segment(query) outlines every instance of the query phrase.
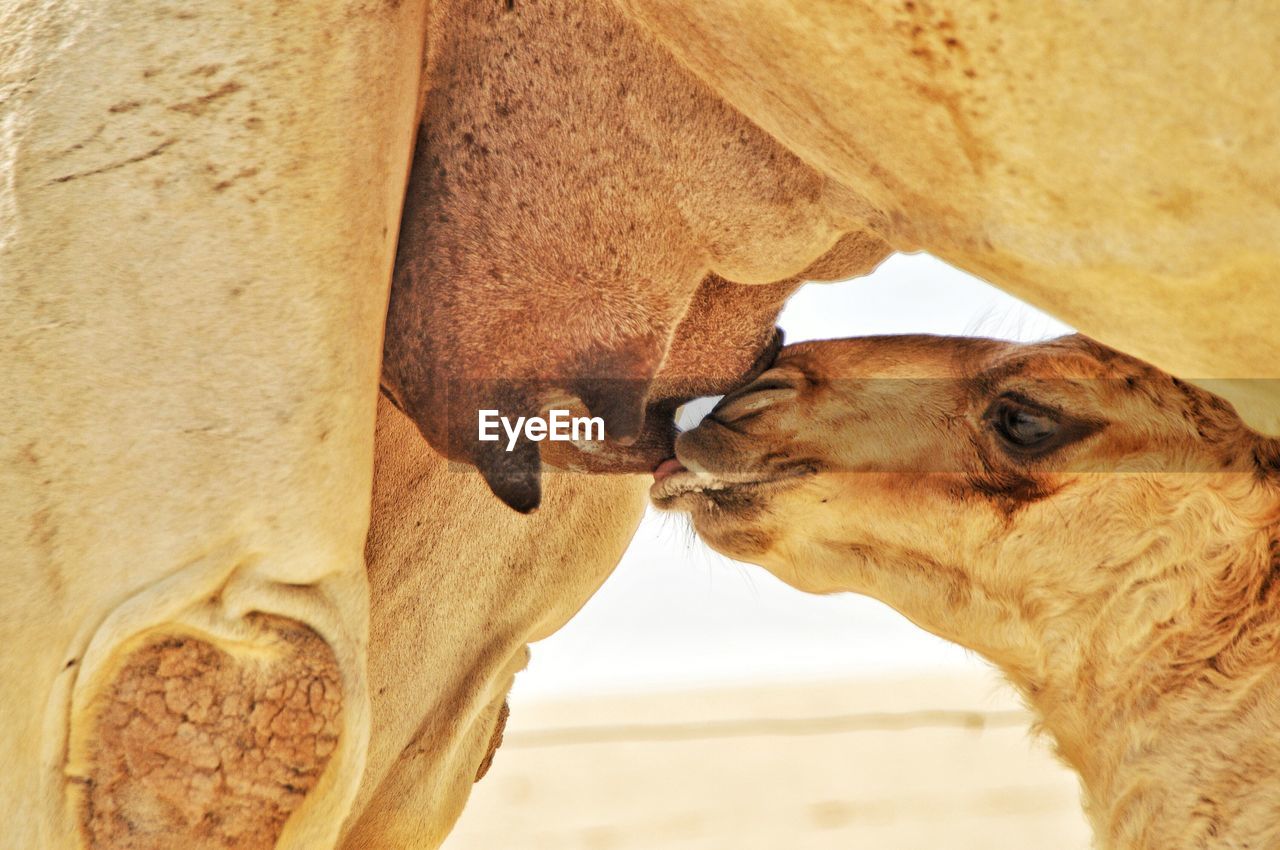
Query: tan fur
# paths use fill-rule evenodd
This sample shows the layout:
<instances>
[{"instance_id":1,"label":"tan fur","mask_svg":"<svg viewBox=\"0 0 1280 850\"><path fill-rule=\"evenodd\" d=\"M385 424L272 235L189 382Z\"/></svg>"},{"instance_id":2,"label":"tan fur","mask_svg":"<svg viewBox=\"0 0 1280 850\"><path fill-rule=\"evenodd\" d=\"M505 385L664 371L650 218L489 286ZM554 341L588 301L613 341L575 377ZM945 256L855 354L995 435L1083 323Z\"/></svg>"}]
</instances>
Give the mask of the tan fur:
<instances>
[{"instance_id":1,"label":"tan fur","mask_svg":"<svg viewBox=\"0 0 1280 850\"><path fill-rule=\"evenodd\" d=\"M950 338L886 337L798 345L784 351L775 367L724 400L704 423L677 440L678 456L690 469L654 485L658 504L690 510L700 535L721 552L758 563L797 587L814 592L856 591L882 599L928 630L978 651L1001 667L1036 711L1065 761L1079 772L1100 847L1134 849L1273 847L1280 841L1280 659L1280 470L1276 442L1249 431L1225 402L1080 336L1034 345ZM1057 410L1078 437L1047 456L1028 459L1005 447L987 415L997 401L1016 396Z\"/></svg>"},{"instance_id":2,"label":"tan fur","mask_svg":"<svg viewBox=\"0 0 1280 850\"><path fill-rule=\"evenodd\" d=\"M654 379L670 351L675 330L702 281L712 274L737 283L769 283L798 276L835 247L843 235L865 231L865 204L829 181L737 113L684 69L642 29L607 3L566 0L515 4L446 0L433 6L429 24L425 103L409 184L388 319L384 382L439 452L477 464L504 500L526 511L537 505L537 446L524 441L516 453L476 439L476 409L493 408L512 416L534 414L559 397L581 398L614 437L637 434ZM864 274L890 251L880 238L863 234L827 257L826 279Z\"/></svg>"},{"instance_id":3,"label":"tan fur","mask_svg":"<svg viewBox=\"0 0 1280 850\"><path fill-rule=\"evenodd\" d=\"M374 527L368 546L372 598L370 670L374 727L367 768L342 847L424 850L438 846L457 817L486 758L506 694L528 657L527 643L549 635L572 616L613 569L640 520L646 479L635 475L596 476L550 471L546 477L546 510L521 517L492 497L474 469L444 459L427 446L409 419L384 401L379 414Z\"/></svg>"},{"instance_id":4,"label":"tan fur","mask_svg":"<svg viewBox=\"0 0 1280 850\"><path fill-rule=\"evenodd\" d=\"M614 568L640 520L649 471L671 450L670 415L679 400L757 374L776 353L770 343L776 315L798 281L749 288L710 278L703 283L677 329L671 355L655 379L650 425L636 445L585 454L563 444L545 444L545 506L537 515L520 516L492 497L474 468L445 460L425 443L411 421L384 398L379 406L372 527L366 551L371 585L370 670L373 716L368 765L341 845L348 850L395 848L426 850L438 846L461 811L474 780L492 758L512 677L526 665L528 643L553 633L571 617ZM610 466L644 474L582 474Z\"/></svg>"}]
</instances>

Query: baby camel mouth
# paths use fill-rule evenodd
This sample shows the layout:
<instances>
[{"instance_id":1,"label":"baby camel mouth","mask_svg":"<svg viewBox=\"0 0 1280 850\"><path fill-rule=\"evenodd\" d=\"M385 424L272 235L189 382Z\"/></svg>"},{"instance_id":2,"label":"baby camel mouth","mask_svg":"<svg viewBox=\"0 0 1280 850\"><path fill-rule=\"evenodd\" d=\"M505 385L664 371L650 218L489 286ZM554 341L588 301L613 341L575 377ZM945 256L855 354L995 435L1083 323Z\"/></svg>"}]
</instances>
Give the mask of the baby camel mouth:
<instances>
[{"instance_id":1,"label":"baby camel mouth","mask_svg":"<svg viewBox=\"0 0 1280 850\"><path fill-rule=\"evenodd\" d=\"M731 494L794 480L811 475L816 471L811 465L793 465L780 469L750 470L739 473L713 472L687 469L677 457L662 462L654 471L654 482L650 490L650 500L659 509L675 509L683 496L702 495L713 497L719 494Z\"/></svg>"}]
</instances>

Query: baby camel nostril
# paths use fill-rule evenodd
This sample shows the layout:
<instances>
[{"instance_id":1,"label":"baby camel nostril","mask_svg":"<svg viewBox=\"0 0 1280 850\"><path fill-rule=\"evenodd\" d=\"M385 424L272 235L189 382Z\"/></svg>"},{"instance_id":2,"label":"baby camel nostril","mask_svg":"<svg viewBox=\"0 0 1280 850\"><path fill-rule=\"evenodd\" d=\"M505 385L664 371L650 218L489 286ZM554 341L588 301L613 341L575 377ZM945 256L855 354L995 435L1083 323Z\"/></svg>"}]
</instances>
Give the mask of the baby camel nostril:
<instances>
[{"instance_id":1,"label":"baby camel nostril","mask_svg":"<svg viewBox=\"0 0 1280 850\"><path fill-rule=\"evenodd\" d=\"M670 458L663 461L654 469L653 474L655 483L660 482L679 472L686 471L684 466L677 458Z\"/></svg>"}]
</instances>

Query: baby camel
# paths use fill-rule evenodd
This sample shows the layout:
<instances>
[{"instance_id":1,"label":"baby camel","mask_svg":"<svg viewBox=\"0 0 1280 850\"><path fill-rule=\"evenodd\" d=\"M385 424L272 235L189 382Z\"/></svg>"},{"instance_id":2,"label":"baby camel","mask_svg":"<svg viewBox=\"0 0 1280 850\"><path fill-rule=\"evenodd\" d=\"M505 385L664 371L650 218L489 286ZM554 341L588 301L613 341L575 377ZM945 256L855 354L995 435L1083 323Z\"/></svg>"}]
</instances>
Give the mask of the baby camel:
<instances>
[{"instance_id":1,"label":"baby camel","mask_svg":"<svg viewBox=\"0 0 1280 850\"><path fill-rule=\"evenodd\" d=\"M788 583L811 592L857 591L885 601L928 630L979 652L1001 668L1036 712L1062 757L1082 778L1086 808L1100 847L1130 850L1280 847L1280 509L1280 443L1251 432L1222 400L1079 335L1034 345L910 335L793 345L759 378L725 398L698 427L680 436L675 459L660 466L650 497L661 508L689 511L702 538L724 554L763 565Z\"/></svg>"}]
</instances>

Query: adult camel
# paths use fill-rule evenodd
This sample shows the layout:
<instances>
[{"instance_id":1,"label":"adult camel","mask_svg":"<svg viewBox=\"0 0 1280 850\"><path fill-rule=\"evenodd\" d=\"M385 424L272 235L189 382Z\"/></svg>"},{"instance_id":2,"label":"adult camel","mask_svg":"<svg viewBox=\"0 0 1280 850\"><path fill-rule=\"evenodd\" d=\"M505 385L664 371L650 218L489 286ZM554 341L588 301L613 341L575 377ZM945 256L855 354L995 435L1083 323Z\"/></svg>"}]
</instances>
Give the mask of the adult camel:
<instances>
[{"instance_id":1,"label":"adult camel","mask_svg":"<svg viewBox=\"0 0 1280 850\"><path fill-rule=\"evenodd\" d=\"M1193 3L1171 28L1169 7L1004 8L998 3L686 2L682 0L625 0L623 12L606 3L497 4L444 0L430 15L425 110L410 179L388 321L384 380L436 449L476 464L503 500L524 511L538 504L536 447L528 442L512 453L474 439L474 410L485 406L529 415L555 397L582 397L620 435L635 429L648 387L688 297L709 270L742 284L778 280L796 274L842 239L873 236L900 250L924 248L1003 287L1081 329L1226 395L1256 428L1280 429L1280 361L1271 330L1280 313L1280 55L1265 4L1239 5L1196 18ZM1198 57L1223 56L1210 70Z\"/></svg>"},{"instance_id":2,"label":"adult camel","mask_svg":"<svg viewBox=\"0 0 1280 850\"><path fill-rule=\"evenodd\" d=\"M423 258L494 250L504 264L523 259L512 245L531 245L538 274L441 275L433 297L455 317L462 362L483 365L475 350L501 353L513 377L551 379L552 395L584 395L620 435L630 431L696 285L714 271L744 284L789 278L841 244L926 248L1020 293L1106 341L1192 377L1272 378L1276 297L1266 285L1277 264L1275 25L1259 6L1237 5L1189 28L1162 28L1167 8L1049 21L950 5L889 7L664 5L593 6L587 18L554 6L434 7L430 25L423 2L334 4L299 10L224 2L178 7L120 0L83 8L30 0L0 10L3 183L0 187L0 362L4 363L0 530L5 560L3 693L4 816L15 844L76 847L99 739L69 719L165 665L192 680L220 666L188 640L227 650L241 666L209 687L265 704L284 692L301 701L263 741L308 742L284 753L305 780L245 819L280 846L331 846L359 789L369 730L364 562L381 330L415 122L424 32L429 35L428 76L449 73L432 56L487 69L511 47L518 63L468 94L482 99L515 75L580 75L554 94L563 107L591 106L623 68L634 88L613 87L626 121L562 122L601 142L573 148L577 159L507 160L515 177L593 163L565 186L595 179L599 191L571 193L528 230L488 229L482 243L415 230L444 196L470 215L508 185L477 165L498 149L479 130L554 154L556 116L536 115L539 99L474 102L487 130L428 121L410 194L388 351L388 384L422 430L453 455L477 460L510 503L529 508L540 496L529 450L488 462L431 420L429 394L445 357L422 346ZM420 167L447 145L478 178L459 185ZM1256 425L1267 424L1256 383L1220 387ZM595 287L545 286L548 256L587 274ZM611 384L583 385L582 353L595 351ZM534 134L500 135L529 103ZM619 130L648 144L607 158ZM494 340L478 317L497 313L508 332ZM722 179L756 188L750 203L723 189ZM573 221L577 242L548 227ZM198 711L203 694L172 694ZM566 46L550 56L539 34ZM648 192L671 202L634 205Z\"/></svg>"}]
</instances>

